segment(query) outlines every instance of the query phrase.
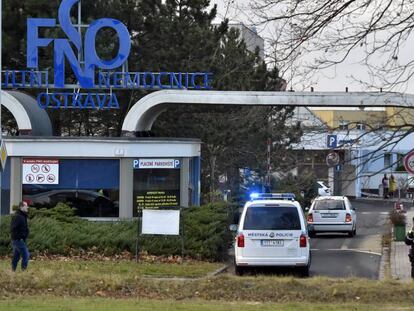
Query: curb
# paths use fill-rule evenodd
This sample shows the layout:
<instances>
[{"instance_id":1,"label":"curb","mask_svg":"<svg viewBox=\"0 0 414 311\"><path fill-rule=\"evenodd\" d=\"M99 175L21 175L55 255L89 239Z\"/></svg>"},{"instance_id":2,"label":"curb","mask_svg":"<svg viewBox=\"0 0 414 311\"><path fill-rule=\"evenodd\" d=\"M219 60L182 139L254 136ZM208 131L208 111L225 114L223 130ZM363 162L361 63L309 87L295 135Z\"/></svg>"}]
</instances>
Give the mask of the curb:
<instances>
[{"instance_id":1,"label":"curb","mask_svg":"<svg viewBox=\"0 0 414 311\"><path fill-rule=\"evenodd\" d=\"M217 276L219 274L226 272L229 267L229 265L224 265L224 266L220 268L215 271L208 274L207 275L206 277L210 277Z\"/></svg>"},{"instance_id":2,"label":"curb","mask_svg":"<svg viewBox=\"0 0 414 311\"><path fill-rule=\"evenodd\" d=\"M382 253L380 262L380 266L378 279L381 280L387 279L386 278L386 272L389 268L390 270L390 252L389 247L382 247Z\"/></svg>"},{"instance_id":3,"label":"curb","mask_svg":"<svg viewBox=\"0 0 414 311\"><path fill-rule=\"evenodd\" d=\"M229 267L229 265L224 265L216 270L207 274L207 275L202 276L198 277L154 277L146 275L143 276L143 278L148 279L159 281L192 281L206 279L210 277L213 277L225 272Z\"/></svg>"},{"instance_id":4,"label":"curb","mask_svg":"<svg viewBox=\"0 0 414 311\"><path fill-rule=\"evenodd\" d=\"M396 202L411 203L414 207L414 201L413 199L401 198L400 199L396 198L392 198L386 199L378 197L357 197L359 198L355 198L354 201L370 201L375 202L379 201L391 203L391 202L395 203Z\"/></svg>"}]
</instances>

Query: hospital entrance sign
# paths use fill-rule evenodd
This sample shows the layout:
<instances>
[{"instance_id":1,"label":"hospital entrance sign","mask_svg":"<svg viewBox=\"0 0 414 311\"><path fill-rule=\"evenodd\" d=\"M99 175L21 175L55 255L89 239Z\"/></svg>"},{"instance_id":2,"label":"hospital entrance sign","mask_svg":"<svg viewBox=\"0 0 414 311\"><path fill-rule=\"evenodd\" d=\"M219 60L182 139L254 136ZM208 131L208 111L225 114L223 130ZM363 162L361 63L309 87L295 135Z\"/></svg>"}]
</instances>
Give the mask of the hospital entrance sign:
<instances>
[{"instance_id":1,"label":"hospital entrance sign","mask_svg":"<svg viewBox=\"0 0 414 311\"><path fill-rule=\"evenodd\" d=\"M51 18L27 18L27 69L21 70L6 70L1 72L2 88L32 88L45 89L37 97L37 103L42 108L115 109L120 107L114 90L141 89L210 89L211 73L203 72L190 73L186 72L128 72L116 69L122 68L127 61L131 47L131 41L129 31L121 21L111 18L99 18L86 27L72 24L70 13L72 8L77 2L80 7L80 0L63 0L58 11L58 20ZM104 28L110 28L116 33L119 43L118 51L112 59L108 60L100 58L96 49L96 41L98 34ZM39 49L48 47L53 45L53 77L49 76L48 70L42 70L39 66ZM46 28L50 29L60 27L67 38L49 38L40 36L39 30ZM68 63L78 83L68 85L66 62ZM81 26L85 31L84 38L82 38ZM61 91L70 88L71 92ZM59 88L58 92L52 91Z\"/></svg>"}]
</instances>

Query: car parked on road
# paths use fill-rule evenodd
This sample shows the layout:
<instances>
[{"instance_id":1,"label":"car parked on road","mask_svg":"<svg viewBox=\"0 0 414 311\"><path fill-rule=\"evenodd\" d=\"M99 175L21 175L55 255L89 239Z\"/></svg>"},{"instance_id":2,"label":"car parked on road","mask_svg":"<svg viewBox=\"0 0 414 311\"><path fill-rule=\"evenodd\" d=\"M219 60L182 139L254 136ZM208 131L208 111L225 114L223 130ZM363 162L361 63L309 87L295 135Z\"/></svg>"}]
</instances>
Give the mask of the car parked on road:
<instances>
[{"instance_id":1,"label":"car parked on road","mask_svg":"<svg viewBox=\"0 0 414 311\"><path fill-rule=\"evenodd\" d=\"M295 267L304 276L308 276L311 263L310 247L305 218L301 206L295 199L294 194L256 194L252 199L245 204L241 216L235 243L235 271L237 275L242 275L247 268L252 267L269 266L290 267Z\"/></svg>"},{"instance_id":2,"label":"car parked on road","mask_svg":"<svg viewBox=\"0 0 414 311\"><path fill-rule=\"evenodd\" d=\"M349 200L346 196L321 196L316 198L315 198L307 214L308 232L311 237L317 233L328 232L342 232L347 233L351 237L356 236L356 230L357 220L355 208L353 208Z\"/></svg>"}]
</instances>

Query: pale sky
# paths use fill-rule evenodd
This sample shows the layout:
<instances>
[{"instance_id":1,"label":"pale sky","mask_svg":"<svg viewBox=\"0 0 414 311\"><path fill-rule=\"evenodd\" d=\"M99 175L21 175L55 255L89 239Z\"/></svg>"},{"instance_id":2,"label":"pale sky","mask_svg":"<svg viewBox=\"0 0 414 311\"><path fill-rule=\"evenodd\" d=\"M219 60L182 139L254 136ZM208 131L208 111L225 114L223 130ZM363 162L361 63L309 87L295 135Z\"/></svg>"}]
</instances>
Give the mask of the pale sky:
<instances>
[{"instance_id":1,"label":"pale sky","mask_svg":"<svg viewBox=\"0 0 414 311\"><path fill-rule=\"evenodd\" d=\"M312 77L311 86L313 86L315 91L345 91L345 86L350 91L367 91L366 87L357 82L353 77L369 82L369 76L366 67L358 63L360 53L356 50L344 63L319 72ZM248 26L250 25L250 18L246 11L238 8L248 4L249 0L211 0L211 5L218 4L218 17L216 23L226 17L235 22L242 22ZM404 61L412 58L413 53L409 46L414 46L414 37L411 44L408 44L400 49L399 60ZM395 89L394 91L409 93L414 95L414 81ZM309 85L304 86L299 80L294 78L293 81L293 87L296 91L311 90ZM272 30L259 25L257 28L258 33L265 39L271 36ZM287 82L291 80L291 74L287 73L284 77ZM271 53L268 46L265 42L265 54ZM300 67L300 64L293 64L293 67Z\"/></svg>"}]
</instances>

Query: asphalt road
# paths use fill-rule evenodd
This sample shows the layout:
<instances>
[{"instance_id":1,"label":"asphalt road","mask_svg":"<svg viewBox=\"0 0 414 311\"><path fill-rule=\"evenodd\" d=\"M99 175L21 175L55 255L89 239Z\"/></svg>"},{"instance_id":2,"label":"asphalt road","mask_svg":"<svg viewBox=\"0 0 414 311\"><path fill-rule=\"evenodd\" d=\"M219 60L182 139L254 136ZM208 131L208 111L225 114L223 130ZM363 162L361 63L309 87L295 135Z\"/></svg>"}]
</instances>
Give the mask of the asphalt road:
<instances>
[{"instance_id":1,"label":"asphalt road","mask_svg":"<svg viewBox=\"0 0 414 311\"><path fill-rule=\"evenodd\" d=\"M373 279L377 279L379 274L380 261L381 257L381 243L382 235L387 232L388 211L392 209L393 203L380 200L373 201L360 200L351 202L357 208L357 236L352 238L348 237L344 234L320 234L311 239L312 259L311 276L321 275L335 277L363 277Z\"/></svg>"}]
</instances>

